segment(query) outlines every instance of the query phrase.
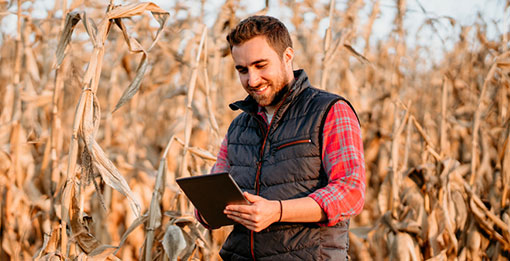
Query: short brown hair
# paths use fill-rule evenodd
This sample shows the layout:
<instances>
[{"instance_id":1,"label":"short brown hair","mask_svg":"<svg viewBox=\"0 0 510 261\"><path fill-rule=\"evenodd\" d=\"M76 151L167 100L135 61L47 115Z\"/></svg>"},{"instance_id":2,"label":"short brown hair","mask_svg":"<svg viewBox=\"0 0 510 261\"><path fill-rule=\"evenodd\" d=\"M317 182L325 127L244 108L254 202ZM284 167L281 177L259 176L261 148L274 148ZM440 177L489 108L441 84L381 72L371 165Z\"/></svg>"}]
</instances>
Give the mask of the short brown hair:
<instances>
[{"instance_id":1,"label":"short brown hair","mask_svg":"<svg viewBox=\"0 0 510 261\"><path fill-rule=\"evenodd\" d=\"M227 36L227 40L230 46L230 51L235 46L243 43L257 36L265 36L270 47L274 49L277 54L282 58L284 52L288 47L292 47L292 41L288 31L284 24L276 18L269 16L251 16L241 21Z\"/></svg>"}]
</instances>

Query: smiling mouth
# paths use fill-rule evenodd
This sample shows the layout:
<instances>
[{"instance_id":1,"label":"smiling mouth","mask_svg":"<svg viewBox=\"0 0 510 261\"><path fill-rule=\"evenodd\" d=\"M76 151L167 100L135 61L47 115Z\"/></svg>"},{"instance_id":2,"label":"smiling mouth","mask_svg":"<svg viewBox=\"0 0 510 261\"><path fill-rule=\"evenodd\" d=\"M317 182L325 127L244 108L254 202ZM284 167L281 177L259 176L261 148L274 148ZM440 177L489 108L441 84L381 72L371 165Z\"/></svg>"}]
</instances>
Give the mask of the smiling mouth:
<instances>
[{"instance_id":1,"label":"smiling mouth","mask_svg":"<svg viewBox=\"0 0 510 261\"><path fill-rule=\"evenodd\" d=\"M264 92L268 87L268 85L266 85L262 87L257 89L252 89L252 93L253 92L257 94L260 94Z\"/></svg>"}]
</instances>

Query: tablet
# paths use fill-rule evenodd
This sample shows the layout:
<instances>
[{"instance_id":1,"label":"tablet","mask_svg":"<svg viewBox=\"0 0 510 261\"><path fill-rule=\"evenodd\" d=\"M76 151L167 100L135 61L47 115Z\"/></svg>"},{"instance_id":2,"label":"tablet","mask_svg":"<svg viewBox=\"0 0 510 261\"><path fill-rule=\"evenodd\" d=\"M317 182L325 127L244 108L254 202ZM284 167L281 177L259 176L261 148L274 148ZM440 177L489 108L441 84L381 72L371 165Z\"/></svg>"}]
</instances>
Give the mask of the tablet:
<instances>
[{"instance_id":1,"label":"tablet","mask_svg":"<svg viewBox=\"0 0 510 261\"><path fill-rule=\"evenodd\" d=\"M243 196L242 192L231 176L227 173L217 173L176 179L177 184L179 185L185 194L211 227L217 227L234 224L235 222L227 217L223 212L224 208L230 204L250 204L248 200Z\"/></svg>"}]
</instances>

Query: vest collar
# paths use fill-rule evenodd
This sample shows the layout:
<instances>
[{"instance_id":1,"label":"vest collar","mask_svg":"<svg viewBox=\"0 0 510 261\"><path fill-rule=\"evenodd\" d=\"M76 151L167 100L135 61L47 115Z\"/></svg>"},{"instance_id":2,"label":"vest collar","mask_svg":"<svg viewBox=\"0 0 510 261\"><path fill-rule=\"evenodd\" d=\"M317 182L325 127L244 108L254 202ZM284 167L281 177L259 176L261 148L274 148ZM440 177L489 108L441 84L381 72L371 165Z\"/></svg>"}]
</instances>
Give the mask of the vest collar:
<instances>
[{"instance_id":1,"label":"vest collar","mask_svg":"<svg viewBox=\"0 0 510 261\"><path fill-rule=\"evenodd\" d=\"M298 97L301 92L310 86L308 78L303 69L293 71L295 80L290 89L290 93L286 97L278 110L273 117L279 118L293 100ZM258 105L256 101L249 95L243 100L237 101L229 105L230 108L235 111L240 109L245 112L251 114L256 114L258 111Z\"/></svg>"}]
</instances>

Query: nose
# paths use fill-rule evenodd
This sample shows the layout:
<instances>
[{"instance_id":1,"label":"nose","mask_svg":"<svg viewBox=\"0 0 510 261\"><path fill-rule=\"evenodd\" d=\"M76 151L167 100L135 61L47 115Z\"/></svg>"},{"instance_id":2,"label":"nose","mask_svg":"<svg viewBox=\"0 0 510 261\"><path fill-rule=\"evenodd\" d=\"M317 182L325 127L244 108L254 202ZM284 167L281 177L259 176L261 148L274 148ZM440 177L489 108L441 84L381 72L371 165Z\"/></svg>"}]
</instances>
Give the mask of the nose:
<instances>
[{"instance_id":1,"label":"nose","mask_svg":"<svg viewBox=\"0 0 510 261\"><path fill-rule=\"evenodd\" d=\"M254 87L258 85L259 85L260 81L260 77L259 73L255 70L249 70L248 75L248 86L250 86Z\"/></svg>"}]
</instances>

